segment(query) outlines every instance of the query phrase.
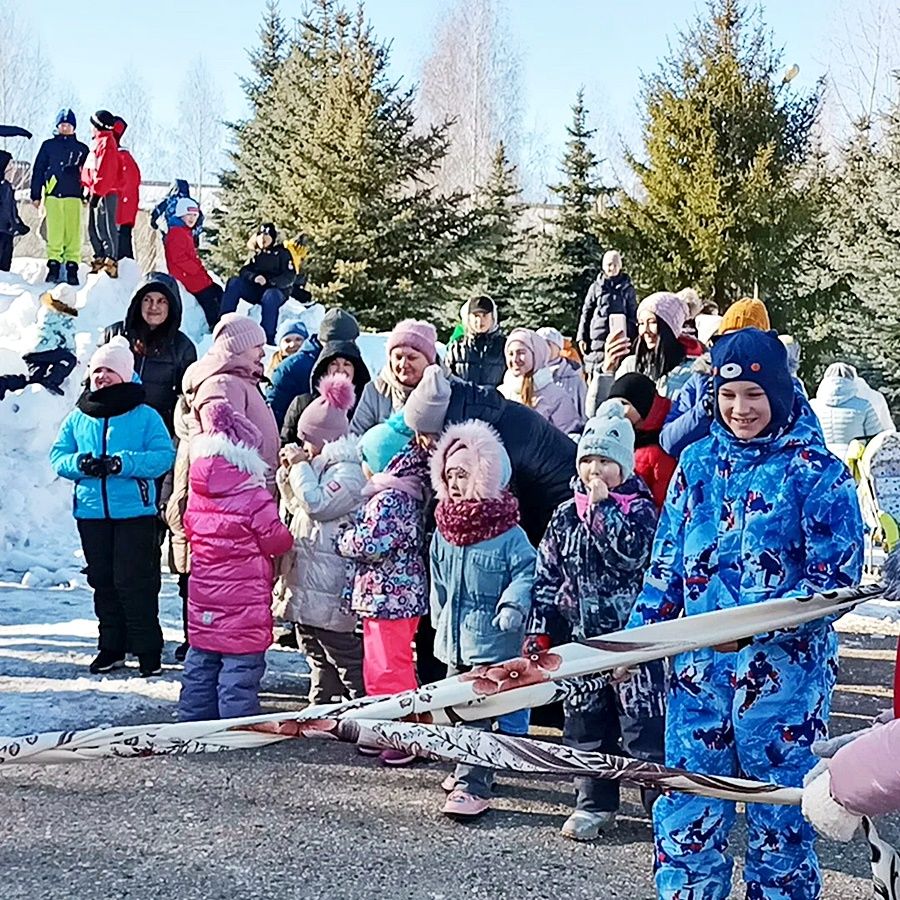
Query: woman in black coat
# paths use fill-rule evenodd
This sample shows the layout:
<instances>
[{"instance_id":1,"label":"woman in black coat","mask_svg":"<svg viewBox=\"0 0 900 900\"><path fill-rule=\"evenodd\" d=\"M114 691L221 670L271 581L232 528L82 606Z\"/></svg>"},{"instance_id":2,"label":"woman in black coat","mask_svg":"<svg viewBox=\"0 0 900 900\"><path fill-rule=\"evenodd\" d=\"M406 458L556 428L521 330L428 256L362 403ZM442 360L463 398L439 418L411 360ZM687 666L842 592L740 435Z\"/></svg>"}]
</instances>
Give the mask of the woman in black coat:
<instances>
[{"instance_id":1,"label":"woman in black coat","mask_svg":"<svg viewBox=\"0 0 900 900\"><path fill-rule=\"evenodd\" d=\"M145 389L145 402L161 415L170 433L174 434L173 416L185 371L197 358L196 348L191 340L180 331L183 310L177 283L167 273L151 272L145 278L132 297L125 319L109 326L104 333L102 343L106 343L115 335L123 335L128 341L135 357L135 369Z\"/></svg>"}]
</instances>

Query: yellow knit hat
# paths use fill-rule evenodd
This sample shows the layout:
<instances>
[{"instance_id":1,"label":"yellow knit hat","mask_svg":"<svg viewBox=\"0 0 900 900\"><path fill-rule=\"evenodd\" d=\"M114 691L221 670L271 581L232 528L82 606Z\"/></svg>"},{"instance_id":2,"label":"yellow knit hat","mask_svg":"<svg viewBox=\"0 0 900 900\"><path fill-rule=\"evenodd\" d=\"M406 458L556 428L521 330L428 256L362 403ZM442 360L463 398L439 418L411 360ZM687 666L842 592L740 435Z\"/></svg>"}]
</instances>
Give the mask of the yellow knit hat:
<instances>
[{"instance_id":1,"label":"yellow knit hat","mask_svg":"<svg viewBox=\"0 0 900 900\"><path fill-rule=\"evenodd\" d=\"M718 332L720 334L752 327L765 331L769 331L771 326L768 312L765 305L761 300L750 298L742 298L731 305L724 314Z\"/></svg>"}]
</instances>

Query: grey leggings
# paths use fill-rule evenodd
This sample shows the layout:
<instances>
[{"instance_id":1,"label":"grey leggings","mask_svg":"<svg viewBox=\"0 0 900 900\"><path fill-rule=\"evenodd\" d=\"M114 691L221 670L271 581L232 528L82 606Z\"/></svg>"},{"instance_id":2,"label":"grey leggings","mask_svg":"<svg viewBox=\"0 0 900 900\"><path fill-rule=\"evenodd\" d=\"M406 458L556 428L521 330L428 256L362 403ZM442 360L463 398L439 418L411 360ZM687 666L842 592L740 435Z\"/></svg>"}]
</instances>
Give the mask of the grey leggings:
<instances>
[{"instance_id":1,"label":"grey leggings","mask_svg":"<svg viewBox=\"0 0 900 900\"><path fill-rule=\"evenodd\" d=\"M88 229L90 242L95 257L100 258L117 260L119 256L118 249L118 228L116 224L116 215L118 198L116 194L110 194L103 197L94 197L91 201L89 211Z\"/></svg>"}]
</instances>

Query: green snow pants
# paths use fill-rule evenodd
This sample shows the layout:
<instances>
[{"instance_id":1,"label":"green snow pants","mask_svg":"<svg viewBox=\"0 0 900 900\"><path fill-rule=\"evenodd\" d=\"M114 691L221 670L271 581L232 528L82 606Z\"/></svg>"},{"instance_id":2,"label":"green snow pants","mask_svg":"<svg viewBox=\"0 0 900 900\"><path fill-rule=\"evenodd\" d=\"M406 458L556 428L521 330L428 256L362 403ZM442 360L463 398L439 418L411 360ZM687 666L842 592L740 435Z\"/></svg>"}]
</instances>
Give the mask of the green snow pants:
<instances>
[{"instance_id":1,"label":"green snow pants","mask_svg":"<svg viewBox=\"0 0 900 900\"><path fill-rule=\"evenodd\" d=\"M82 259L82 242L83 238L82 221L82 199L75 197L60 198L45 195L44 200L47 230L47 260L55 260L64 263L71 262L80 263Z\"/></svg>"}]
</instances>

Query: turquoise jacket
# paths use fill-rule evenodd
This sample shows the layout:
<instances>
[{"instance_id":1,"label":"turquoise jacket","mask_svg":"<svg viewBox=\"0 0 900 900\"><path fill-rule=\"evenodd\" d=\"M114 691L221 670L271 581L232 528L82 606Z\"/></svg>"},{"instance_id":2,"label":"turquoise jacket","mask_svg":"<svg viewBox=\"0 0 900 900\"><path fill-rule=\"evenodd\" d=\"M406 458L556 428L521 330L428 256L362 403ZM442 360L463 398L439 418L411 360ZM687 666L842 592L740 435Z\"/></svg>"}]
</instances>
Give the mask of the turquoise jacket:
<instances>
[{"instance_id":1,"label":"turquoise jacket","mask_svg":"<svg viewBox=\"0 0 900 900\"><path fill-rule=\"evenodd\" d=\"M58 437L50 452L51 465L58 476L75 481L74 502L75 519L122 519L157 515L157 489L155 481L173 466L175 454L171 439L160 415L146 404L139 404L125 413L104 418L91 416L76 407L62 423ZM89 453L96 457L104 455L120 457L122 464L121 473L98 478L85 476L77 467L78 456Z\"/></svg>"},{"instance_id":2,"label":"turquoise jacket","mask_svg":"<svg viewBox=\"0 0 900 900\"><path fill-rule=\"evenodd\" d=\"M436 656L447 664L467 666L504 661L519 655L524 635L524 622L531 610L536 554L523 529L516 526L496 537L466 546L451 545L439 532L435 532L431 546L431 619L436 632L434 647ZM502 607L514 607L523 614L523 627L517 631L503 632L491 623Z\"/></svg>"}]
</instances>

